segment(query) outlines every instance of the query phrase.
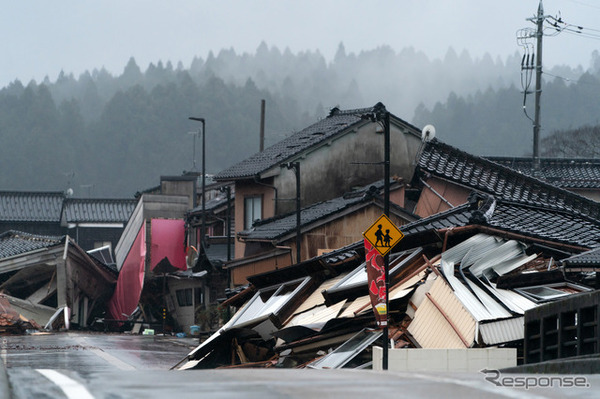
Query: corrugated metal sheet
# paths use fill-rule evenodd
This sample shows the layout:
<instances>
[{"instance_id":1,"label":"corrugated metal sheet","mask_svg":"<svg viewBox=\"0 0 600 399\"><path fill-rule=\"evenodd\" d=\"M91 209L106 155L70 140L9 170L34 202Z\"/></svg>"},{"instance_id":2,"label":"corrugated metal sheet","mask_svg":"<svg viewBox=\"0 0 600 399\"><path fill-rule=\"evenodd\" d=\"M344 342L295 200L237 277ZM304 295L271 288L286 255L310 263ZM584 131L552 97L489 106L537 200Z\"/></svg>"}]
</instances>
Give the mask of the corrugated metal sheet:
<instances>
[{"instance_id":1,"label":"corrugated metal sheet","mask_svg":"<svg viewBox=\"0 0 600 399\"><path fill-rule=\"evenodd\" d=\"M496 287L496 284L490 283L485 285L489 287L491 292L495 296L514 312L520 314L524 314L526 310L532 309L538 305L536 303L513 291L504 289L500 289Z\"/></svg>"},{"instance_id":2,"label":"corrugated metal sheet","mask_svg":"<svg viewBox=\"0 0 600 399\"><path fill-rule=\"evenodd\" d=\"M478 321L479 321L497 318L488 311L485 307L471 292L467 287L454 276L454 264L447 262L442 259L441 265L441 269L453 290L456 296L464 306L473 316Z\"/></svg>"},{"instance_id":3,"label":"corrugated metal sheet","mask_svg":"<svg viewBox=\"0 0 600 399\"><path fill-rule=\"evenodd\" d=\"M494 265L492 268L498 275L503 275L508 273L529 262L537 258L537 254L532 254L534 255L528 256L524 255L514 259Z\"/></svg>"},{"instance_id":4,"label":"corrugated metal sheet","mask_svg":"<svg viewBox=\"0 0 600 399\"><path fill-rule=\"evenodd\" d=\"M481 323L479 329L482 338L485 344L489 345L493 345L515 341L524 339L524 316L495 321L491 322Z\"/></svg>"},{"instance_id":5,"label":"corrugated metal sheet","mask_svg":"<svg viewBox=\"0 0 600 399\"><path fill-rule=\"evenodd\" d=\"M424 299L416 311L414 319L409 326L408 330L423 348L465 348L466 346L461 339L460 336L471 346L475 339L476 320L473 317L462 304L451 289L442 278L437 278L433 284L429 293L458 330L456 332L452 326L429 298Z\"/></svg>"},{"instance_id":6,"label":"corrugated metal sheet","mask_svg":"<svg viewBox=\"0 0 600 399\"><path fill-rule=\"evenodd\" d=\"M330 288L336 284L348 275L348 273L342 273L340 275L325 281L316 289L313 292L294 312L293 315L296 315L323 304L326 302L321 292Z\"/></svg>"},{"instance_id":7,"label":"corrugated metal sheet","mask_svg":"<svg viewBox=\"0 0 600 399\"><path fill-rule=\"evenodd\" d=\"M499 302L478 286L470 280L468 278L466 281L469 287L474 293L477 298L484 306L489 313L495 318L501 318L510 317L513 315L505 309Z\"/></svg>"},{"instance_id":8,"label":"corrugated metal sheet","mask_svg":"<svg viewBox=\"0 0 600 399\"><path fill-rule=\"evenodd\" d=\"M325 305L315 307L301 314L297 314L286 323L284 327L298 326L299 325L310 327L315 327L324 325L328 321L339 316L338 315L346 302L345 300L328 307Z\"/></svg>"},{"instance_id":9,"label":"corrugated metal sheet","mask_svg":"<svg viewBox=\"0 0 600 399\"><path fill-rule=\"evenodd\" d=\"M455 264L462 262L465 257L468 253L472 262L476 262L480 257L480 255L498 247L502 244L498 238L484 234L477 234L449 249L442 254L442 259L448 262L451 262Z\"/></svg>"},{"instance_id":10,"label":"corrugated metal sheet","mask_svg":"<svg viewBox=\"0 0 600 399\"><path fill-rule=\"evenodd\" d=\"M522 244L513 240L505 242L496 248L481 254L480 259L475 262L469 269L474 275L479 276L487 270L493 268L494 266L519 257L524 254L524 249ZM465 268L467 265L463 265Z\"/></svg>"}]
</instances>

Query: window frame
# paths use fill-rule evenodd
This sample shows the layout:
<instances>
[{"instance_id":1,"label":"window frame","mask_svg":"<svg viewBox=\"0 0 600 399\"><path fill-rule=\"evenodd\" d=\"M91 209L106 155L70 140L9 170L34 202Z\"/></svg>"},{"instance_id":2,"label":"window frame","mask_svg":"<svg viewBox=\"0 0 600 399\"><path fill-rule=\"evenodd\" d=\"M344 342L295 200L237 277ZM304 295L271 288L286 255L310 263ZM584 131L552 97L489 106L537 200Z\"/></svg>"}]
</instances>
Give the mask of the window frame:
<instances>
[{"instance_id":1,"label":"window frame","mask_svg":"<svg viewBox=\"0 0 600 399\"><path fill-rule=\"evenodd\" d=\"M263 195L250 195L244 197L243 219L244 223L244 230L250 229L256 220L261 220L263 213ZM248 204L251 200L251 205L252 215L249 216L252 217L252 220L249 220L248 209ZM256 203L258 200L258 211L259 213L258 217L255 217Z\"/></svg>"}]
</instances>

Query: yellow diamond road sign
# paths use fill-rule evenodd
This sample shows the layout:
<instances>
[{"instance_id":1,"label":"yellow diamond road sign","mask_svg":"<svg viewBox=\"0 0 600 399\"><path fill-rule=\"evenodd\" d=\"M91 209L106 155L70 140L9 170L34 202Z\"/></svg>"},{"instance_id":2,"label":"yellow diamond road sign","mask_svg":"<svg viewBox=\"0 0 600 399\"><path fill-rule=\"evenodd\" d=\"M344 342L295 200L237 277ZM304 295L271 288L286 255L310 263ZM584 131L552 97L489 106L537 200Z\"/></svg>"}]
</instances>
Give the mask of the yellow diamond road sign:
<instances>
[{"instance_id":1,"label":"yellow diamond road sign","mask_svg":"<svg viewBox=\"0 0 600 399\"><path fill-rule=\"evenodd\" d=\"M404 236L403 234L387 216L383 214L362 234L378 252L383 256L385 256Z\"/></svg>"}]
</instances>

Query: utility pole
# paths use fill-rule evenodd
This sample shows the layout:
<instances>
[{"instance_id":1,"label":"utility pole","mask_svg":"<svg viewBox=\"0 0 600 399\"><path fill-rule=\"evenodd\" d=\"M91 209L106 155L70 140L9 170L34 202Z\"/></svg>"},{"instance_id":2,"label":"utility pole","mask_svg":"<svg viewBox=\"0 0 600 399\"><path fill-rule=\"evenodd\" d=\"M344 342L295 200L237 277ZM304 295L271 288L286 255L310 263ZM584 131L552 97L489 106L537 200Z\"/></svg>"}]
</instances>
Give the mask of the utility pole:
<instances>
[{"instance_id":1,"label":"utility pole","mask_svg":"<svg viewBox=\"0 0 600 399\"><path fill-rule=\"evenodd\" d=\"M533 130L534 137L533 152L534 170L540 170L539 140L540 132L540 103L542 88L541 90L542 67L542 54L543 32L544 13L542 0L539 1L538 12L536 21L537 29L536 33L537 43L536 72L535 101L535 110Z\"/></svg>"}]
</instances>

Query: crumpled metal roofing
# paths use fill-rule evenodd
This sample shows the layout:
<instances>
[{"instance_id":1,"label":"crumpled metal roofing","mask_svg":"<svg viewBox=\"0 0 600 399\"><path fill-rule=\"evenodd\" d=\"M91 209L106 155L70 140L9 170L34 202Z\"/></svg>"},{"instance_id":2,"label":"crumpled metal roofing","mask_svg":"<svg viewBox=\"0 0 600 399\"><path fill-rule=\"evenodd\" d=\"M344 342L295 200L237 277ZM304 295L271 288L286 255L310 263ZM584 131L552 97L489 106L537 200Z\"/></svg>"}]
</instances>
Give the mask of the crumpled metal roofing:
<instances>
[{"instance_id":1,"label":"crumpled metal roofing","mask_svg":"<svg viewBox=\"0 0 600 399\"><path fill-rule=\"evenodd\" d=\"M53 247L64 244L65 236L43 236L11 230L0 234L0 259L22 254L40 249Z\"/></svg>"},{"instance_id":2,"label":"crumpled metal roofing","mask_svg":"<svg viewBox=\"0 0 600 399\"><path fill-rule=\"evenodd\" d=\"M465 152L434 139L428 142L424 147L418 163L419 170L441 178L455 182L508 201L566 211L589 216L594 219L600 220L600 204L584 197L491 161Z\"/></svg>"},{"instance_id":3,"label":"crumpled metal roofing","mask_svg":"<svg viewBox=\"0 0 600 399\"><path fill-rule=\"evenodd\" d=\"M582 159L572 158L568 159L544 158L540 158L540 167L538 171L533 168L533 160L530 158L486 157L489 160L516 170L527 175L533 176L559 187L569 189L577 189L600 188L600 159Z\"/></svg>"}]
</instances>

